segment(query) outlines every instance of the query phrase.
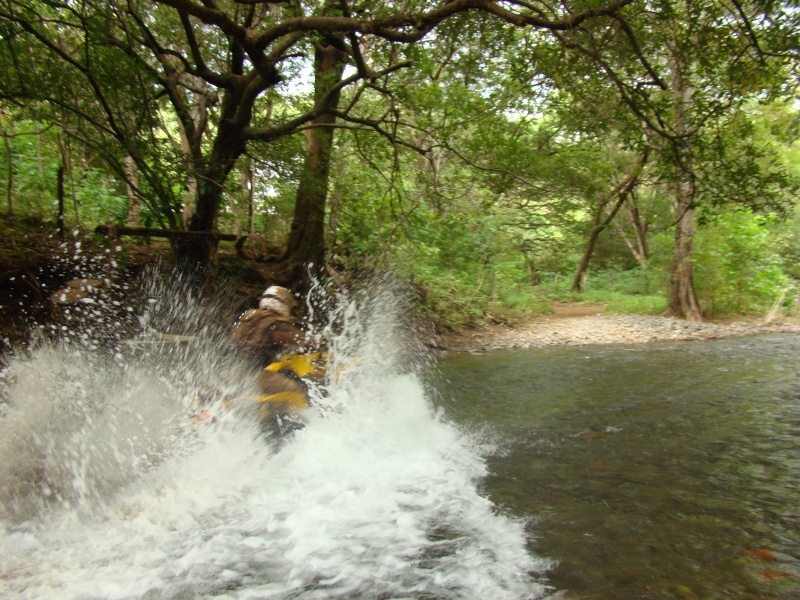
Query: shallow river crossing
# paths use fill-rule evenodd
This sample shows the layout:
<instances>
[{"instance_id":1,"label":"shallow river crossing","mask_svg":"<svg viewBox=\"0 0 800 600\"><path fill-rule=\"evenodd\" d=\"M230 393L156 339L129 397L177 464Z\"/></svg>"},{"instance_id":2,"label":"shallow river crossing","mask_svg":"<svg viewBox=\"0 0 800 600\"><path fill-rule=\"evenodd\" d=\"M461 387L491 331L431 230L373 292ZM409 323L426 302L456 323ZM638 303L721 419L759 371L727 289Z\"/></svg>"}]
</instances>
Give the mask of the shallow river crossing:
<instances>
[{"instance_id":1,"label":"shallow river crossing","mask_svg":"<svg viewBox=\"0 0 800 600\"><path fill-rule=\"evenodd\" d=\"M0 596L5 599L351 599L430 598L453 599L800 598L800 335L778 335L703 342L494 352L486 355L451 355L419 362L420 348L403 341L402 308L390 296L336 307L337 328L323 330L335 361L302 430L283 440L264 438L246 402L210 406L218 418L212 423L192 423L198 396L248 398L254 378L201 319L178 329L202 332L193 343L170 346L93 343L91 331L13 358L0 377ZM142 318L143 329L168 326L184 313L167 310L166 322Z\"/></svg>"}]
</instances>

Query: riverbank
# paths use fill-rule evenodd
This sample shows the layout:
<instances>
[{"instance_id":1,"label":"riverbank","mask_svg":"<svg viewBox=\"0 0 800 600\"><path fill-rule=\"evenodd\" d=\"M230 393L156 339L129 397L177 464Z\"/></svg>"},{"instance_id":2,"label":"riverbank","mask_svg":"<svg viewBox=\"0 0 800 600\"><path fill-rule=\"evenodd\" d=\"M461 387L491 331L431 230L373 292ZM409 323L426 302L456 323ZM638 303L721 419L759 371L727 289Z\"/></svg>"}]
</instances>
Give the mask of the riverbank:
<instances>
[{"instance_id":1,"label":"riverbank","mask_svg":"<svg viewBox=\"0 0 800 600\"><path fill-rule=\"evenodd\" d=\"M478 353L504 349L519 349L558 345L573 346L579 345L639 343L711 339L783 332L800 333L800 322L796 319L779 319L766 323L764 319L748 318L727 321L691 322L666 316L621 314L603 314L603 305L563 304L554 306L554 314L537 317L518 327L494 326L483 329L468 330L446 335L438 340L438 346L449 352L463 352Z\"/></svg>"},{"instance_id":2,"label":"riverbank","mask_svg":"<svg viewBox=\"0 0 800 600\"><path fill-rule=\"evenodd\" d=\"M565 302L552 304L553 314L536 317L516 327L497 325L459 331L440 336L424 334L431 346L445 351L478 353L501 349L562 345L613 344L719 338L778 332L800 332L800 318L777 320L767 323L761 318L694 323L663 316L645 315L606 315L604 305ZM65 243L59 241L39 224L0 215L0 349L0 357L7 349L27 343L31 323L43 323L53 318L53 306L49 299L52 292L63 287L68 280L88 275L80 267L92 262L105 265L107 250L91 242L89 238ZM238 283L235 293L244 301L252 299L267 285L273 282L272 264L242 261L231 249L220 254L218 268L222 275L236 279ZM133 278L147 266L169 258L169 246L161 241L144 244L126 243L123 255L127 276ZM79 254L84 257L83 261L77 260Z\"/></svg>"}]
</instances>

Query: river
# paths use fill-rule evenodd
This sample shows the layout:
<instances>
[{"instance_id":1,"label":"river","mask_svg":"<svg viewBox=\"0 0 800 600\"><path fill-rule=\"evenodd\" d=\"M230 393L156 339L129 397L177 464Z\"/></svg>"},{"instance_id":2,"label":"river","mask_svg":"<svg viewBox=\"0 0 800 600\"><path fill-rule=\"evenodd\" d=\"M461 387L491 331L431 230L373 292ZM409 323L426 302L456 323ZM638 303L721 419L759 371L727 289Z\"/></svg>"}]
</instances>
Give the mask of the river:
<instances>
[{"instance_id":1,"label":"river","mask_svg":"<svg viewBox=\"0 0 800 600\"><path fill-rule=\"evenodd\" d=\"M170 280L148 289L136 342L115 335L120 314L135 314L115 300L92 299L93 325L73 330L65 325L59 338L11 357L0 380L0 597L17 600L250 599L404 599L793 598L800 592L798 497L800 490L800 379L797 366L800 335L779 335L710 342L516 351L431 357L408 336L403 302L390 290L359 300L340 298L327 311L332 319L315 331L331 351L328 385L313 391L315 406L304 415L307 425L282 440L267 436L257 427L251 398L255 376L230 348L213 306L200 305ZM160 343L154 332L192 333L179 343ZM217 419L193 421L201 396Z\"/></svg>"},{"instance_id":2,"label":"river","mask_svg":"<svg viewBox=\"0 0 800 600\"><path fill-rule=\"evenodd\" d=\"M531 519L529 545L531 552L557 560L547 579L569 599L684 598L800 598L800 336L791 334L709 341L492 352L484 355L452 355L439 360L439 402L456 421L498 444L498 450L489 460L483 490L506 513Z\"/></svg>"}]
</instances>

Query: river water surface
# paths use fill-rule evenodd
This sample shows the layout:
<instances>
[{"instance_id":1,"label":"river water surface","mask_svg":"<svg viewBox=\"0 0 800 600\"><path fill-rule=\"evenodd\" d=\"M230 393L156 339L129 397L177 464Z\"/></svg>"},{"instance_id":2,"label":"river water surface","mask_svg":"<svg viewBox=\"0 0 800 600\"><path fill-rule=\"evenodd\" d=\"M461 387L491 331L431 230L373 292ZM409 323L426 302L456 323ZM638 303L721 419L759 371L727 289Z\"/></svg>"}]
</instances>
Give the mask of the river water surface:
<instances>
[{"instance_id":1,"label":"river water surface","mask_svg":"<svg viewBox=\"0 0 800 600\"><path fill-rule=\"evenodd\" d=\"M439 360L441 405L459 422L499 442L500 450L490 459L483 489L502 511L530 519L529 544L532 552L559 561L549 574L549 582L567 599L675 598L800 598L800 336L792 334L681 343L503 351L482 355L452 355Z\"/></svg>"},{"instance_id":2,"label":"river water surface","mask_svg":"<svg viewBox=\"0 0 800 600\"><path fill-rule=\"evenodd\" d=\"M0 377L0 598L27 600L349 599L456 599L479 600L677 598L800 598L800 375L800 336L780 335L706 342L497 352L481 356L453 355L427 361L402 321L403 305L391 290L357 301L341 297L326 309L331 319L314 330L331 352L327 383L311 391L315 404L304 416L307 426L280 440L259 431L253 400L255 374L230 347L222 321L171 278L154 280L142 310L99 297L84 306L95 324L60 328L58 338L12 357ZM141 328L134 339L121 339L120 312ZM156 332L191 333L189 342L161 344ZM216 419L192 420L199 410L212 412Z\"/></svg>"}]
</instances>

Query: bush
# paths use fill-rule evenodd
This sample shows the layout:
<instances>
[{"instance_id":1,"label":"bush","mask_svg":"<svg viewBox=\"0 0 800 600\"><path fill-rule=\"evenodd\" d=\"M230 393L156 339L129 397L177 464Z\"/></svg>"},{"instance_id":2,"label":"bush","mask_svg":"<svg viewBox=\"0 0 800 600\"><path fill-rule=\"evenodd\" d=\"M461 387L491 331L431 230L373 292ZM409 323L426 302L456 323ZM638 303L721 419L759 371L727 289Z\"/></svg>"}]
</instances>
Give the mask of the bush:
<instances>
[{"instance_id":1,"label":"bush","mask_svg":"<svg viewBox=\"0 0 800 600\"><path fill-rule=\"evenodd\" d=\"M775 248L769 229L770 219L766 216L754 214L746 209L721 215L698 230L695 248L695 283L701 305L706 315L765 313L780 296L790 299L796 298L796 285L783 271L781 258Z\"/></svg>"}]
</instances>

